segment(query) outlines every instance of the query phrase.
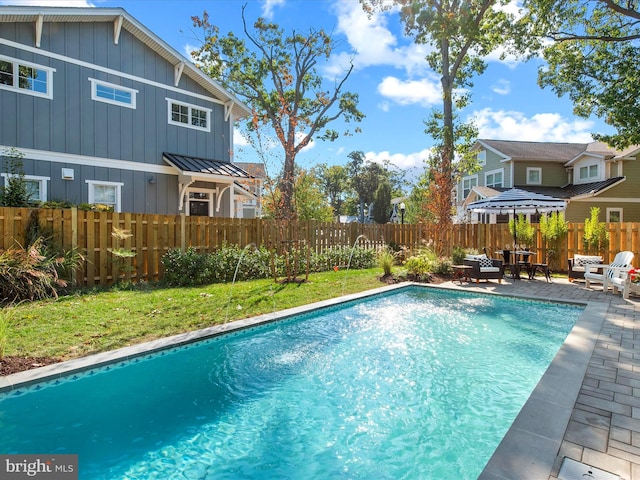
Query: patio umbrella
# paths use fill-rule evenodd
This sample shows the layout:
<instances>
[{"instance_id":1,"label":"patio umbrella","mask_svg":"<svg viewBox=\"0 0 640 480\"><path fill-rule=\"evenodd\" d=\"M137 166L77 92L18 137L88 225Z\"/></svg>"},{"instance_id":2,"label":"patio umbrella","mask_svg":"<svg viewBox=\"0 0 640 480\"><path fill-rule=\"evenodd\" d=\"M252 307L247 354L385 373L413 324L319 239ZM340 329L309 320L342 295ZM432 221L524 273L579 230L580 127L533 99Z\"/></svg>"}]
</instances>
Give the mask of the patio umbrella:
<instances>
[{"instance_id":1,"label":"patio umbrella","mask_svg":"<svg viewBox=\"0 0 640 480\"><path fill-rule=\"evenodd\" d=\"M489 197L469 203L466 208L475 213L490 213L503 214L513 212L514 221L518 213L528 214L537 213L548 213L554 211L562 211L566 209L566 201L553 197L516 188L504 191L492 197ZM514 245L517 245L517 236L514 227Z\"/></svg>"}]
</instances>

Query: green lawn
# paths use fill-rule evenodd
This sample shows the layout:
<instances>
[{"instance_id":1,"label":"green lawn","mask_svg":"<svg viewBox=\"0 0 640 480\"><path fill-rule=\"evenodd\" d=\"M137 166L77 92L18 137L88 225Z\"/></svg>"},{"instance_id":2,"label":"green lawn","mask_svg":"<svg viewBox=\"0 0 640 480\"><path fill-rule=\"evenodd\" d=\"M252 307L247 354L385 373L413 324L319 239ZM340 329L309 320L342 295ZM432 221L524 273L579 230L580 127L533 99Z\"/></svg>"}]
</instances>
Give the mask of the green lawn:
<instances>
[{"instance_id":1,"label":"green lawn","mask_svg":"<svg viewBox=\"0 0 640 480\"><path fill-rule=\"evenodd\" d=\"M381 274L381 269L333 271L310 275L308 283L275 284L273 280L238 282L234 285L218 284L194 288L150 288L146 290L123 291L113 290L96 293L65 296L57 300L23 303L16 307L0 310L0 320L9 321L5 336L4 354L8 356L55 357L64 360L117 348L230 321L293 307L382 286L378 278Z\"/></svg>"}]
</instances>

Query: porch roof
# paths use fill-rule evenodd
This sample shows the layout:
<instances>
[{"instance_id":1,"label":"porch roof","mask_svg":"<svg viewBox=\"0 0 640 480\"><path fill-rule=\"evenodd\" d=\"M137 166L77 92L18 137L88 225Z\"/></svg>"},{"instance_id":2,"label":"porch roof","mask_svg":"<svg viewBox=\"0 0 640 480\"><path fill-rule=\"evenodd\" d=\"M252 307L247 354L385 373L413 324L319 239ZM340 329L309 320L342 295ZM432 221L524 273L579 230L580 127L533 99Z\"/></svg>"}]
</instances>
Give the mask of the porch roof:
<instances>
[{"instance_id":1,"label":"porch roof","mask_svg":"<svg viewBox=\"0 0 640 480\"><path fill-rule=\"evenodd\" d=\"M206 178L212 181L221 180L228 182L233 179L252 179L254 177L244 170L229 162L218 161L204 158L167 153L163 153L164 160L181 174L187 176Z\"/></svg>"}]
</instances>

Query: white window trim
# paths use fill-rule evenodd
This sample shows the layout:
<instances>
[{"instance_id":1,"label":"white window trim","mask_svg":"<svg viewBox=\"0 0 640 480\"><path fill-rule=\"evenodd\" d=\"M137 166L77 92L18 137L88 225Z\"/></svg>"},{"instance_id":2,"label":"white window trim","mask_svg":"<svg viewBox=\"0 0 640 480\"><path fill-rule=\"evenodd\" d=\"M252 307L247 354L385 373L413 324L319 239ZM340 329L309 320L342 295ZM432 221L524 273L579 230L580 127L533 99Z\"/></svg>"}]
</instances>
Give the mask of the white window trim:
<instances>
[{"instance_id":1,"label":"white window trim","mask_svg":"<svg viewBox=\"0 0 640 480\"><path fill-rule=\"evenodd\" d=\"M202 131L211 132L211 115L212 109L197 105L183 102L170 98L166 98L167 102L167 106L168 124ZM189 111L189 116L188 123L175 122L172 118L172 104L188 107ZM192 111L194 109L206 112L206 117L207 127L205 128L197 126L191 124Z\"/></svg>"},{"instance_id":2,"label":"white window trim","mask_svg":"<svg viewBox=\"0 0 640 480\"><path fill-rule=\"evenodd\" d=\"M577 164L575 168L577 173L575 174L574 183L579 184L590 183L603 180L603 173L604 169L602 164L599 162L595 162L591 161L591 162L578 165ZM597 168L597 176L589 176L590 169L594 166L598 167ZM580 169L587 168L587 178L580 178Z\"/></svg>"},{"instance_id":3,"label":"white window trim","mask_svg":"<svg viewBox=\"0 0 640 480\"><path fill-rule=\"evenodd\" d=\"M542 168L540 167L527 167L526 170L526 184L529 185L542 185ZM530 179L530 172L534 172L534 171L538 172L539 181L537 182L531 182Z\"/></svg>"},{"instance_id":4,"label":"white window trim","mask_svg":"<svg viewBox=\"0 0 640 480\"><path fill-rule=\"evenodd\" d=\"M217 195L218 191L217 189L191 188L187 188L185 192L185 215L190 217L190 204L189 193L206 193L210 196L207 201L209 203L208 212L208 216L212 217L214 214L215 201L214 196ZM198 200L201 201L206 201L204 200Z\"/></svg>"},{"instance_id":5,"label":"white window trim","mask_svg":"<svg viewBox=\"0 0 640 480\"><path fill-rule=\"evenodd\" d=\"M499 173L502 174L502 179L498 188L500 188L504 187L504 169L496 169L494 170L485 172L484 184L485 186L489 186L487 182L487 178L489 175L493 175L495 179L495 175ZM491 185L494 186L496 185Z\"/></svg>"},{"instance_id":6,"label":"white window trim","mask_svg":"<svg viewBox=\"0 0 640 480\"><path fill-rule=\"evenodd\" d=\"M53 74L57 69L21 60L16 58L0 55L0 60L13 63L14 65L14 73L21 66L33 68L45 71L47 76L46 82L47 92L45 93L19 87L16 83L17 76L14 74L14 84L10 85L0 84L0 89L6 90L48 99L53 99Z\"/></svg>"},{"instance_id":7,"label":"white window trim","mask_svg":"<svg viewBox=\"0 0 640 480\"><path fill-rule=\"evenodd\" d=\"M484 166L486 165L486 154L487 154L486 150L481 150L476 154L476 158L479 166Z\"/></svg>"},{"instance_id":8,"label":"white window trim","mask_svg":"<svg viewBox=\"0 0 640 480\"><path fill-rule=\"evenodd\" d=\"M109 186L116 187L116 204L114 207L114 212L121 212L121 200L122 188L124 185L124 183L118 182L102 181L94 180L86 180L88 187L88 204L95 204L95 195L94 188L96 185L101 186Z\"/></svg>"},{"instance_id":9,"label":"white window trim","mask_svg":"<svg viewBox=\"0 0 640 480\"><path fill-rule=\"evenodd\" d=\"M615 212L619 213L620 221L621 224L624 220L623 219L623 208L606 208L606 222L609 223L611 222L610 218L610 214Z\"/></svg>"},{"instance_id":10,"label":"white window trim","mask_svg":"<svg viewBox=\"0 0 640 480\"><path fill-rule=\"evenodd\" d=\"M475 183L476 182L474 186L478 186L478 175L476 174L477 175L466 176L468 177L463 177L461 183L461 188L460 192L462 196L462 200L464 201L466 197L464 195L465 186L465 182L470 181L475 179ZM470 192L473 187L469 186L469 190Z\"/></svg>"},{"instance_id":11,"label":"white window trim","mask_svg":"<svg viewBox=\"0 0 640 480\"><path fill-rule=\"evenodd\" d=\"M92 78L88 78L91 84L91 98L92 100L110 104L133 109L136 109L137 96L138 90L133 89L119 85L99 80ZM131 94L131 103L120 102L120 101L108 99L97 95L97 86L103 86L126 92Z\"/></svg>"},{"instance_id":12,"label":"white window trim","mask_svg":"<svg viewBox=\"0 0 640 480\"><path fill-rule=\"evenodd\" d=\"M50 177L30 175L23 175L25 180L35 181L40 183L40 196L41 198L36 201L42 202L46 202L48 198L47 184L50 180ZM7 180L11 175L7 173L2 173L0 176L4 178L4 182L5 188L7 185Z\"/></svg>"}]
</instances>

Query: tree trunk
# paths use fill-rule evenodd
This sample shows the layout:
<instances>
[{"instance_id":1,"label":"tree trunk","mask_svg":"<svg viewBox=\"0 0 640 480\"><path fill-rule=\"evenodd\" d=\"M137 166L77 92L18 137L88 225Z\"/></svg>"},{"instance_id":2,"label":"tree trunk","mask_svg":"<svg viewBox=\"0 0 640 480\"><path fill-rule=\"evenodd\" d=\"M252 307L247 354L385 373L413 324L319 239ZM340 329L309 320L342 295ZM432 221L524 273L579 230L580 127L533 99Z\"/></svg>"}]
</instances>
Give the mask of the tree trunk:
<instances>
[{"instance_id":1,"label":"tree trunk","mask_svg":"<svg viewBox=\"0 0 640 480\"><path fill-rule=\"evenodd\" d=\"M279 218L285 220L294 220L296 216L295 213L293 200L295 179L294 176L295 156L286 153L282 179L280 184L281 198L281 205L276 206L280 211Z\"/></svg>"}]
</instances>

